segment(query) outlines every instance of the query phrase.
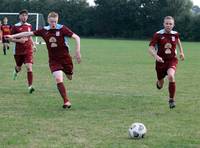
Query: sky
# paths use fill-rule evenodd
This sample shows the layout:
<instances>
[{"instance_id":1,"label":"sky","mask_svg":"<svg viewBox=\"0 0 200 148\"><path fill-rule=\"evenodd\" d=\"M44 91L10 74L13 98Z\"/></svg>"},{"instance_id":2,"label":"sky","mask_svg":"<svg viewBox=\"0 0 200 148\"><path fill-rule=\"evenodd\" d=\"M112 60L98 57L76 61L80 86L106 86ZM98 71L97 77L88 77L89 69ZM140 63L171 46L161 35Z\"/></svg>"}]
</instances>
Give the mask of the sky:
<instances>
[{"instance_id":1,"label":"sky","mask_svg":"<svg viewBox=\"0 0 200 148\"><path fill-rule=\"evenodd\" d=\"M198 5L200 8L200 0L192 0L194 5ZM92 1L93 0L91 0L91 1Z\"/></svg>"},{"instance_id":2,"label":"sky","mask_svg":"<svg viewBox=\"0 0 200 148\"><path fill-rule=\"evenodd\" d=\"M91 6L94 6L95 2L94 4L94 0L87 0Z\"/></svg>"},{"instance_id":3,"label":"sky","mask_svg":"<svg viewBox=\"0 0 200 148\"><path fill-rule=\"evenodd\" d=\"M200 8L200 0L192 0L194 5L198 5ZM94 4L94 0L86 0L90 3L89 4L93 6Z\"/></svg>"}]
</instances>

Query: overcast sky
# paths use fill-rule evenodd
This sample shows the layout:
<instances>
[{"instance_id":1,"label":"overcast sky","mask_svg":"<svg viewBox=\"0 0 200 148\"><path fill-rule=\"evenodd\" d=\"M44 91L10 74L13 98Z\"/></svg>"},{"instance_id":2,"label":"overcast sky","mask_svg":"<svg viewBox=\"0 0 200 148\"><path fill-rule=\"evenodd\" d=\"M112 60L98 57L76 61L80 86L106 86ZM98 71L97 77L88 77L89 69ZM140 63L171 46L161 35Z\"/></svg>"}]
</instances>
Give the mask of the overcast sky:
<instances>
[{"instance_id":1,"label":"overcast sky","mask_svg":"<svg viewBox=\"0 0 200 148\"><path fill-rule=\"evenodd\" d=\"M194 5L196 5L200 6L200 0L192 0ZM94 0L86 0L91 4L89 5L94 5Z\"/></svg>"},{"instance_id":2,"label":"overcast sky","mask_svg":"<svg viewBox=\"0 0 200 148\"><path fill-rule=\"evenodd\" d=\"M196 5L200 6L200 0L192 0L194 5Z\"/></svg>"}]
</instances>

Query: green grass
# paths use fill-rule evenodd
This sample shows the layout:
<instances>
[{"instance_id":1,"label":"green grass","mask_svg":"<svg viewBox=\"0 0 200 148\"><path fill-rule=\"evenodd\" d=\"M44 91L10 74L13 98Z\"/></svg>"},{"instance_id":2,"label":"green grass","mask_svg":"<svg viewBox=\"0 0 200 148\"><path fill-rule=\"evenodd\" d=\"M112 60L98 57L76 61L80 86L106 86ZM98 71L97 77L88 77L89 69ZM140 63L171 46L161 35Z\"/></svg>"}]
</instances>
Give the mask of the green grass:
<instances>
[{"instance_id":1,"label":"green grass","mask_svg":"<svg viewBox=\"0 0 200 148\"><path fill-rule=\"evenodd\" d=\"M154 61L147 51L148 41L105 40L89 39L82 39L82 61L81 65L75 64L74 80L70 82L65 78L65 83L69 91L69 95L73 105L71 109L66 111L62 109L62 101L48 67L47 51L44 45L38 45L38 51L35 56L34 73L34 85L36 89L33 95L28 94L26 82L26 73L25 66L16 81L11 80L14 64L11 51L8 51L8 56L3 56L1 49L0 58L0 147L4 148L47 148L51 147L60 148L200 148L200 132L199 128L200 122L200 112L199 108L200 104L200 86L199 82L200 76L200 64L199 60L200 56L200 43L187 42L183 43L186 58L184 62L179 62L176 76L177 86L177 107L171 111L168 107L167 98L168 94L167 89L167 80L162 90L158 91L155 86L156 75L154 68ZM145 124L148 130L146 137L141 140L128 139L128 127L134 122L141 122ZM73 50L74 43L72 41L71 46Z\"/></svg>"}]
</instances>

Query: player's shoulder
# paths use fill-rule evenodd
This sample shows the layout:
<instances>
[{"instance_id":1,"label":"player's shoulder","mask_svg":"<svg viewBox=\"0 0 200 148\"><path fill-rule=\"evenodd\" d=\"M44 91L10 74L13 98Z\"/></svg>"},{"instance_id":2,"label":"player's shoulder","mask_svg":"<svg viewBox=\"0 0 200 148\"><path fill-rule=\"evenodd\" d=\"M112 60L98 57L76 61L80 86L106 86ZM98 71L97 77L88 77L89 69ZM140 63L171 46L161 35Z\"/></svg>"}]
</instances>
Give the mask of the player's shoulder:
<instances>
[{"instance_id":1,"label":"player's shoulder","mask_svg":"<svg viewBox=\"0 0 200 148\"><path fill-rule=\"evenodd\" d=\"M163 29L162 29L158 31L154 34L158 34L161 35L165 34L165 30ZM170 33L170 34L175 35L180 34L176 31L172 30Z\"/></svg>"},{"instance_id":2,"label":"player's shoulder","mask_svg":"<svg viewBox=\"0 0 200 148\"><path fill-rule=\"evenodd\" d=\"M16 27L19 27L23 25L29 26L33 26L31 24L26 22L26 23L19 22L13 25Z\"/></svg>"},{"instance_id":3,"label":"player's shoulder","mask_svg":"<svg viewBox=\"0 0 200 148\"><path fill-rule=\"evenodd\" d=\"M60 24L56 24L56 29L59 30L65 27L64 25ZM44 26L43 29L48 31L49 30L51 29L49 25L48 26Z\"/></svg>"}]
</instances>

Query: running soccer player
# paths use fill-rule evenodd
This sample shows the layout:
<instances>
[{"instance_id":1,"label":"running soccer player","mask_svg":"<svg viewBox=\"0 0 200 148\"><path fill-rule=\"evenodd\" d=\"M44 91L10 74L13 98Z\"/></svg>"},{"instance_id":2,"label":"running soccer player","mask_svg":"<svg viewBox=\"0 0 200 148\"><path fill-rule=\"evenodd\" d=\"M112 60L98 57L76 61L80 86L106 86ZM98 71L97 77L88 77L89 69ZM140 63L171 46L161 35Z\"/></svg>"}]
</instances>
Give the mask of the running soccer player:
<instances>
[{"instance_id":1,"label":"running soccer player","mask_svg":"<svg viewBox=\"0 0 200 148\"><path fill-rule=\"evenodd\" d=\"M4 16L3 23L1 26L2 38L3 48L3 52L5 56L6 54L6 52L9 48L9 39L8 41L5 37L6 35L10 35L11 33L11 25L8 24L8 19L9 18L5 17Z\"/></svg>"},{"instance_id":2,"label":"running soccer player","mask_svg":"<svg viewBox=\"0 0 200 148\"><path fill-rule=\"evenodd\" d=\"M0 42L2 42L2 33L1 29L2 23L0 19Z\"/></svg>"},{"instance_id":3,"label":"running soccer player","mask_svg":"<svg viewBox=\"0 0 200 148\"><path fill-rule=\"evenodd\" d=\"M46 43L48 51L49 59L49 66L52 73L55 79L59 92L63 99L64 105L63 103L63 108L70 108L71 106L70 100L69 100L66 89L63 82L63 72L65 73L66 77L70 80L72 80L73 68L73 64L71 56L70 56L68 47L66 43L65 42L65 38L68 37L72 37L76 42L76 58L78 63L82 62L81 61L80 46L80 37L74 33L67 27L58 23L58 14L54 12L50 12L48 16L48 20L49 26L47 26L42 29L37 30L33 32L25 32L18 34L7 36L10 38L15 38L33 36L33 35L40 36L43 38Z\"/></svg>"},{"instance_id":4,"label":"running soccer player","mask_svg":"<svg viewBox=\"0 0 200 148\"><path fill-rule=\"evenodd\" d=\"M33 74L32 70L33 58L33 48L35 48L31 37L27 37L25 38L21 38L22 42L19 42L20 38L11 39L11 41L16 42L14 50L14 57L16 64L15 69L13 73L13 80L15 80L17 76L20 71L23 64L25 64L26 65L27 75L28 90L30 94L35 90L32 85L33 81ZM30 32L32 29L32 25L28 23L27 24L28 15L28 11L25 9L19 12L19 23L15 24L12 28L12 34L14 34L24 32ZM24 44L23 42L24 40Z\"/></svg>"},{"instance_id":5,"label":"running soccer player","mask_svg":"<svg viewBox=\"0 0 200 148\"><path fill-rule=\"evenodd\" d=\"M175 101L175 96L176 88L175 77L176 67L178 63L176 47L176 45L178 45L180 58L182 60L184 60L184 54L178 32L172 30L174 27L175 22L173 17L167 15L164 19L164 29L161 30L155 33L149 45L150 46L148 50L151 55L153 56L156 61L156 65L157 79L156 85L159 90L163 87L164 81L166 74L169 82L168 86L169 98L168 103L169 101L169 108L173 108L176 106Z\"/></svg>"}]
</instances>

